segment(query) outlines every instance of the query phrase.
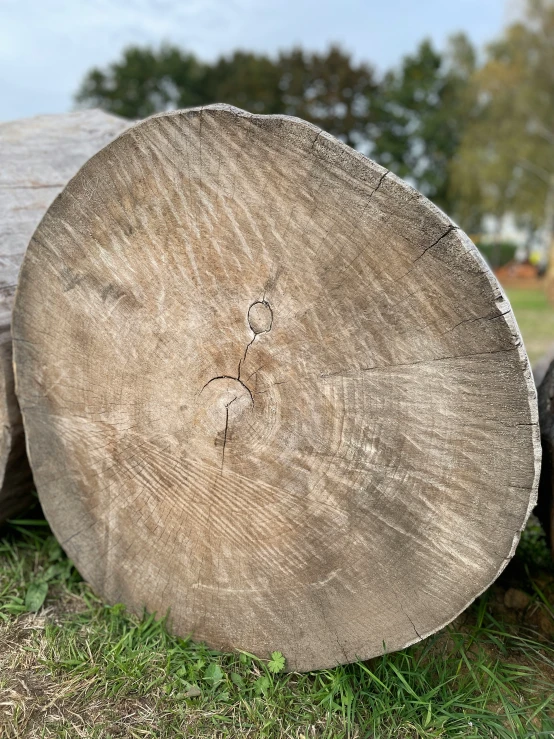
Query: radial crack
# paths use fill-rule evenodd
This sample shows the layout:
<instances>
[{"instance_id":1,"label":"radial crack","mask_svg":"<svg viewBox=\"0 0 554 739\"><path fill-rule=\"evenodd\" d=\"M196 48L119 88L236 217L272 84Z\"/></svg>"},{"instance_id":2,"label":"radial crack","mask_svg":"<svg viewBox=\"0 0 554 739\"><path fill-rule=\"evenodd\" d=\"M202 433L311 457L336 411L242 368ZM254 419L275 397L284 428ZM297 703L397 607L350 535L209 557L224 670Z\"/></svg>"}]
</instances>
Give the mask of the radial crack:
<instances>
[{"instance_id":1,"label":"radial crack","mask_svg":"<svg viewBox=\"0 0 554 739\"><path fill-rule=\"evenodd\" d=\"M221 475L223 475L224 462L225 456L225 451L227 439L228 430L229 422L229 406L237 400L238 396L235 396L230 402L225 405L226 413L225 425L223 442L222 457Z\"/></svg>"},{"instance_id":2,"label":"radial crack","mask_svg":"<svg viewBox=\"0 0 554 739\"><path fill-rule=\"evenodd\" d=\"M411 624L414 631L420 640L423 639L423 638L416 628L414 623L409 614L408 614L404 608L400 598L398 598L398 602L401 610L403 614L404 614Z\"/></svg>"}]
</instances>

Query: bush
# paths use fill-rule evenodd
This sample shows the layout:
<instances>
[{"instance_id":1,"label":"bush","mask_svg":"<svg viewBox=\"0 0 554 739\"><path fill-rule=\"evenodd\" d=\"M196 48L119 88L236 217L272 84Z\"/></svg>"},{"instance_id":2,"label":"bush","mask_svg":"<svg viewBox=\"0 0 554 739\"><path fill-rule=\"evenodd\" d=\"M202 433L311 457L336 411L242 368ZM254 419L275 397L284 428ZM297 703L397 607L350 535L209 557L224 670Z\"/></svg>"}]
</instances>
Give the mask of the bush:
<instances>
[{"instance_id":1,"label":"bush","mask_svg":"<svg viewBox=\"0 0 554 739\"><path fill-rule=\"evenodd\" d=\"M490 266L494 269L501 267L514 259L517 248L517 245L511 242L497 242L483 243L481 242L476 244L477 247L486 259Z\"/></svg>"}]
</instances>

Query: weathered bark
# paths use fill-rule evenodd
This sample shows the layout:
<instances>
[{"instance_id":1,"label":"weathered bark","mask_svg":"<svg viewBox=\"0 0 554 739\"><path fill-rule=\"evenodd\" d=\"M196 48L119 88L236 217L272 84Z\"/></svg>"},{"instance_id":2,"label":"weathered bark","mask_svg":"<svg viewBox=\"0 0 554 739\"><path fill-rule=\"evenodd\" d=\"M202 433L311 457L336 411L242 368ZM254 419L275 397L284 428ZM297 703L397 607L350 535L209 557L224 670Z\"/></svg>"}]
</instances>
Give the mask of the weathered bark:
<instances>
[{"instance_id":1,"label":"weathered bark","mask_svg":"<svg viewBox=\"0 0 554 739\"><path fill-rule=\"evenodd\" d=\"M553 361L538 388L538 402L542 449L542 465L536 513L545 531L549 548L554 558L554 469L553 465L554 457L554 361Z\"/></svg>"},{"instance_id":2,"label":"weathered bark","mask_svg":"<svg viewBox=\"0 0 554 739\"><path fill-rule=\"evenodd\" d=\"M63 547L98 593L109 601L170 615L171 628L219 647L237 647L260 654L282 649L291 668L304 670L369 657L413 643L447 624L490 584L511 557L535 499L540 453L535 387L512 312L497 283L470 241L440 210L392 174L306 122L282 116L256 116L222 105L156 116L133 127L88 162L52 206L32 239L22 270L14 317L16 375L33 472L44 510Z\"/></svg>"},{"instance_id":3,"label":"weathered bark","mask_svg":"<svg viewBox=\"0 0 554 739\"><path fill-rule=\"evenodd\" d=\"M68 181L89 158L130 124L99 111L85 111L57 116L43 116L0 124L0 422L2 426L2 435L0 439L0 522L24 508L31 498L32 482L30 469L27 461L21 416L15 395L12 362L12 347L10 331L11 313L18 273L30 237L49 206Z\"/></svg>"}]
</instances>

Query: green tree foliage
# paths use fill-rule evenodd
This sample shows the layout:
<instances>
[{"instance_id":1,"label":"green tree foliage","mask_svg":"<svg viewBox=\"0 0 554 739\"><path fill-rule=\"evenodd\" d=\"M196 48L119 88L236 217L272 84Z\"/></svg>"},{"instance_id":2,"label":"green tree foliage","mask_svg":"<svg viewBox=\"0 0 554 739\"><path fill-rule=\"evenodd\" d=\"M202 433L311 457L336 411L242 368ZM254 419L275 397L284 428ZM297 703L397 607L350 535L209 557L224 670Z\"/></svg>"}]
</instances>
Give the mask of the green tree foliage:
<instances>
[{"instance_id":1,"label":"green tree foliage","mask_svg":"<svg viewBox=\"0 0 554 739\"><path fill-rule=\"evenodd\" d=\"M373 157L402 177L410 179L422 192L451 214L456 208L450 185L450 162L456 151L462 135L465 122L464 110L471 75L475 67L475 52L466 36L461 34L451 38L446 54L441 55L427 39L421 43L415 54L406 56L398 69L388 72L383 79L374 108L376 115L376 132L371 153Z\"/></svg>"},{"instance_id":2,"label":"green tree foliage","mask_svg":"<svg viewBox=\"0 0 554 739\"><path fill-rule=\"evenodd\" d=\"M268 56L238 51L228 57L220 57L213 66L206 66L203 83L204 104L219 102L231 104L254 113L273 114L283 112L282 92L280 88L281 72L277 65Z\"/></svg>"},{"instance_id":3,"label":"green tree foliage","mask_svg":"<svg viewBox=\"0 0 554 739\"><path fill-rule=\"evenodd\" d=\"M468 120L462 140L453 162L453 184L466 216L479 207L499 216L507 212L513 213L533 229L543 225L547 233L552 233L554 223L554 3L550 0L527 0L524 17L507 28L499 40L488 47L486 62L474 75L472 82L474 105L467 112Z\"/></svg>"},{"instance_id":4,"label":"green tree foliage","mask_svg":"<svg viewBox=\"0 0 554 739\"><path fill-rule=\"evenodd\" d=\"M352 145L360 144L366 138L371 116L370 100L376 86L372 69L367 64L355 64L349 54L334 45L324 54L309 54L297 49L281 54L276 61L264 55L238 51L229 56L219 58L213 65L201 64L192 54L186 54L174 47L164 46L158 51L147 48L130 47L125 50L121 60L110 65L107 70L93 69L86 76L76 96L77 103L87 106L96 106L127 118L140 118L162 110L219 102L229 103L253 112L267 114L284 113L298 116L315 123Z\"/></svg>"},{"instance_id":5,"label":"green tree foliage","mask_svg":"<svg viewBox=\"0 0 554 739\"><path fill-rule=\"evenodd\" d=\"M367 64L355 64L350 55L333 45L325 54L309 54L298 48L280 55L277 65L281 72L279 86L282 93L283 108L282 112L300 117L316 124L354 147L364 148L372 130L373 116L372 102L378 88L373 69Z\"/></svg>"},{"instance_id":6,"label":"green tree foliage","mask_svg":"<svg viewBox=\"0 0 554 739\"><path fill-rule=\"evenodd\" d=\"M371 65L356 62L339 46L331 46L325 53L313 53L297 48L282 53L276 58L240 51L221 57L212 64L206 64L174 47L164 46L158 50L136 47L126 48L121 59L104 70L94 69L87 74L76 97L80 105L100 107L127 118L141 118L158 111L217 102L229 103L256 113L294 115L314 123L381 162L402 177L408 178L425 194L450 213L457 211L450 182L450 161L455 154L463 131L469 86L468 81L475 67L475 53L466 37L460 35L451 39L446 55L442 55L425 40L414 54L405 58L399 68L388 73L378 82Z\"/></svg>"},{"instance_id":7,"label":"green tree foliage","mask_svg":"<svg viewBox=\"0 0 554 739\"><path fill-rule=\"evenodd\" d=\"M92 69L86 76L76 96L77 103L89 107L98 107L125 118L142 118L164 110L194 106L205 102L205 93L204 89L206 69L193 55L184 53L179 48L163 45L158 52L149 48L129 47L123 51L121 60L113 63L104 71L97 68Z\"/></svg>"}]
</instances>

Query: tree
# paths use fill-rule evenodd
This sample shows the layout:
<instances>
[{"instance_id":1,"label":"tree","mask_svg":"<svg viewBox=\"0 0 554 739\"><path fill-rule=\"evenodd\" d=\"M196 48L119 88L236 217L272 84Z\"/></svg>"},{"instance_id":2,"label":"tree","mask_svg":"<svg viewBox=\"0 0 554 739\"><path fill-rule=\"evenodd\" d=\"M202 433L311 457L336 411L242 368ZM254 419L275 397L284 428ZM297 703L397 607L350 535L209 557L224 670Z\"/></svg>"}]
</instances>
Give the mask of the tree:
<instances>
[{"instance_id":1,"label":"tree","mask_svg":"<svg viewBox=\"0 0 554 739\"><path fill-rule=\"evenodd\" d=\"M227 103L254 113L269 114L282 113L284 108L280 86L281 73L279 67L269 57L241 51L237 51L228 57L221 57L211 66L206 67L204 79L204 88L205 100L210 103L217 102Z\"/></svg>"},{"instance_id":2,"label":"tree","mask_svg":"<svg viewBox=\"0 0 554 739\"><path fill-rule=\"evenodd\" d=\"M384 78L374 108L377 130L370 155L402 177L410 179L424 194L449 213L455 212L457 207L450 185L450 161L456 152L465 124L464 107L470 78L475 66L475 52L468 39L462 33L451 38L445 55L435 50L429 40L423 40L415 54L404 57L399 69L389 71Z\"/></svg>"},{"instance_id":3,"label":"tree","mask_svg":"<svg viewBox=\"0 0 554 739\"><path fill-rule=\"evenodd\" d=\"M500 216L509 212L536 229L542 227L547 241L551 241L554 227L554 4L550 0L526 0L524 18L507 28L499 40L488 47L486 64L474 74L472 82L475 104L469 112L469 120L453 165L453 182L466 212L480 204L490 212Z\"/></svg>"},{"instance_id":4,"label":"tree","mask_svg":"<svg viewBox=\"0 0 554 739\"><path fill-rule=\"evenodd\" d=\"M251 112L268 114L285 113L298 116L315 123L354 146L366 147L371 121L371 99L377 88L373 71L367 64L355 64L349 54L334 45L324 54L307 53L298 48L282 54L275 61L264 55L238 51L229 56L222 56L212 65L202 64L193 55L185 53L174 47L164 46L158 52L149 48L130 47L125 50L121 60L110 65L107 70L93 69L86 76L76 96L77 103L84 106L95 106L127 118L139 118L164 110L218 102L233 104Z\"/></svg>"},{"instance_id":5,"label":"tree","mask_svg":"<svg viewBox=\"0 0 554 739\"><path fill-rule=\"evenodd\" d=\"M278 65L281 72L280 87L283 92L284 113L297 116L314 123L356 148L367 149L368 140L372 135L373 114L372 101L378 89L373 69L366 63L355 64L350 55L336 46L332 46L325 54L307 53L298 48L280 55Z\"/></svg>"},{"instance_id":6,"label":"tree","mask_svg":"<svg viewBox=\"0 0 554 739\"><path fill-rule=\"evenodd\" d=\"M143 118L160 111L193 106L208 102L204 88L206 69L192 54L185 53L175 47L164 45L158 51L148 48L133 46L126 48L123 52L121 60L110 64L106 70L94 68L85 77L76 95L76 102L84 107L97 107L126 118Z\"/></svg>"},{"instance_id":7,"label":"tree","mask_svg":"<svg viewBox=\"0 0 554 739\"><path fill-rule=\"evenodd\" d=\"M465 124L469 81L475 66L475 51L464 35L451 38L445 55L437 51L425 40L413 55L405 57L399 69L388 72L380 82L369 64L355 62L350 54L335 45L323 53L307 52L299 48L280 53L277 58L241 51L219 58L211 65L200 63L194 56L164 45L159 51L132 47L125 50L122 59L103 70L95 69L88 73L77 95L79 104L97 106L126 117L137 118L164 110L218 102L229 103L255 113L272 114L283 113L300 117L322 127L348 144L370 155L402 177L410 179L426 195L451 214L457 214L459 197L450 184L450 162L456 153Z\"/></svg>"}]
</instances>

